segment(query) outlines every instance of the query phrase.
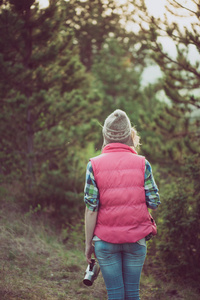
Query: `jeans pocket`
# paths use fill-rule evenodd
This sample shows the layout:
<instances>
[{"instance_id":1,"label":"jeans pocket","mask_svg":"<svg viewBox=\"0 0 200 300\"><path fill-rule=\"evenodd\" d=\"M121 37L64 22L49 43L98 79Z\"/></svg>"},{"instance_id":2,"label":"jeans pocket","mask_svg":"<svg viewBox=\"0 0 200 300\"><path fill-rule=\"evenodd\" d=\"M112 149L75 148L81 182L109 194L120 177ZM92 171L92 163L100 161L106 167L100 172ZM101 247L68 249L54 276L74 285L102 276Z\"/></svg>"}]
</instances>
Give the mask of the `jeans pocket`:
<instances>
[{"instance_id":1,"label":"jeans pocket","mask_svg":"<svg viewBox=\"0 0 200 300\"><path fill-rule=\"evenodd\" d=\"M141 239L138 241L137 242L139 245L147 247L146 246L146 239L144 238L142 239Z\"/></svg>"}]
</instances>

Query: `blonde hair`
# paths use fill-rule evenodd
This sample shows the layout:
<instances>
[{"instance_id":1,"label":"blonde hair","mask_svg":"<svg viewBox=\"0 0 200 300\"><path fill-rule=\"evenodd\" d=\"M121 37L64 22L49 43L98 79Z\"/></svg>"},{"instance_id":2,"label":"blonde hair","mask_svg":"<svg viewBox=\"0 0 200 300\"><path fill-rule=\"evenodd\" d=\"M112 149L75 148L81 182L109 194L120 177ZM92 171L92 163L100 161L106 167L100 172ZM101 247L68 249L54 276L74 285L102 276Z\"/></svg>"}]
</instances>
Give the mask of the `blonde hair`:
<instances>
[{"instance_id":1,"label":"blonde hair","mask_svg":"<svg viewBox=\"0 0 200 300\"><path fill-rule=\"evenodd\" d=\"M135 149L139 149L140 144L141 146L140 141L140 136L138 134L136 129L134 128L136 127L132 127L131 130L131 137L133 141L133 144Z\"/></svg>"}]
</instances>

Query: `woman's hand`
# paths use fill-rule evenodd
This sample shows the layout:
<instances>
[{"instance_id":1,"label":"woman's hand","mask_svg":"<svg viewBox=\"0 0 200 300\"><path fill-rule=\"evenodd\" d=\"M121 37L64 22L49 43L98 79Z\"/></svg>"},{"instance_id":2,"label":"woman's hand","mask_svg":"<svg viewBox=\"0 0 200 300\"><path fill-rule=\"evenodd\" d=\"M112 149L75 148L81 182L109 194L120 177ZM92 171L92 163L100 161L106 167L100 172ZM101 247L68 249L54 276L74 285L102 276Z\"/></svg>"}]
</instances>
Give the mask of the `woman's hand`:
<instances>
[{"instance_id":1,"label":"woman's hand","mask_svg":"<svg viewBox=\"0 0 200 300\"><path fill-rule=\"evenodd\" d=\"M94 246L92 245L86 245L85 249L85 253L86 259L88 263L91 263L91 257L94 252Z\"/></svg>"}]
</instances>

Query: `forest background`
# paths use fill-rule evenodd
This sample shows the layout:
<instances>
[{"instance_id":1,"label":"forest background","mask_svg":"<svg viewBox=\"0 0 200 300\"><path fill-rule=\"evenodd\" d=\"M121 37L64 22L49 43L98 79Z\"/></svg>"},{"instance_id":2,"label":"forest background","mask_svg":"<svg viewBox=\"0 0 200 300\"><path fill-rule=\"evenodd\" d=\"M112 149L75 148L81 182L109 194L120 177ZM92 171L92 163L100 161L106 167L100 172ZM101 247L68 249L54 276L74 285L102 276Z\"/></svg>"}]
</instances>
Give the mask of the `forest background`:
<instances>
[{"instance_id":1,"label":"forest background","mask_svg":"<svg viewBox=\"0 0 200 300\"><path fill-rule=\"evenodd\" d=\"M83 1L74 0L68 1L49 1L49 5L42 9L35 0L0 0L0 181L1 205L2 217L5 207L10 214L12 205L25 216L30 215L35 218L47 216L55 226L64 244L73 236L83 242L84 188L86 166L89 158L101 153L102 139L101 126L108 115L117 107L125 111L141 136L141 144L139 154L144 155L152 164L154 176L160 191L162 205L154 214L158 228L158 236L149 242L148 249L149 267L165 280L172 274L191 285L198 284L200 277L200 218L200 100L199 96L200 64L200 6L198 0L184 1L168 0L162 17L150 15L144 0L126 1L103 0ZM153 70L148 84L143 81L145 71L150 66L155 66L161 75L154 80ZM163 41L175 50L172 55L164 46Z\"/></svg>"}]
</instances>

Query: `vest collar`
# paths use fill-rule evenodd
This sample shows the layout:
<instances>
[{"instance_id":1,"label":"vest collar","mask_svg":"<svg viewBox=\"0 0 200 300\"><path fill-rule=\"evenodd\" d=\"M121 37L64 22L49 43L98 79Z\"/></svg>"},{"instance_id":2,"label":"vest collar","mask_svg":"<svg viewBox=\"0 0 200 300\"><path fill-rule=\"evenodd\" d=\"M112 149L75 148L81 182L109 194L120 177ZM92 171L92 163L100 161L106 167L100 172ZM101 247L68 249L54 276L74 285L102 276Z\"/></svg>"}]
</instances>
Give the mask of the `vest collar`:
<instances>
[{"instance_id":1,"label":"vest collar","mask_svg":"<svg viewBox=\"0 0 200 300\"><path fill-rule=\"evenodd\" d=\"M127 145L120 143L112 143L108 144L103 148L102 153L118 152L132 152L133 154L137 154L137 152L131 147Z\"/></svg>"}]
</instances>

